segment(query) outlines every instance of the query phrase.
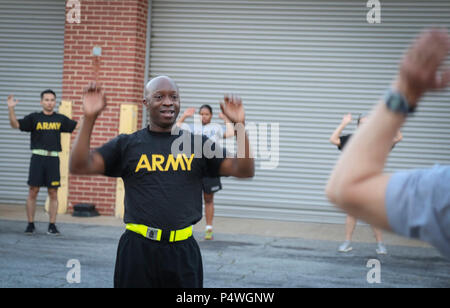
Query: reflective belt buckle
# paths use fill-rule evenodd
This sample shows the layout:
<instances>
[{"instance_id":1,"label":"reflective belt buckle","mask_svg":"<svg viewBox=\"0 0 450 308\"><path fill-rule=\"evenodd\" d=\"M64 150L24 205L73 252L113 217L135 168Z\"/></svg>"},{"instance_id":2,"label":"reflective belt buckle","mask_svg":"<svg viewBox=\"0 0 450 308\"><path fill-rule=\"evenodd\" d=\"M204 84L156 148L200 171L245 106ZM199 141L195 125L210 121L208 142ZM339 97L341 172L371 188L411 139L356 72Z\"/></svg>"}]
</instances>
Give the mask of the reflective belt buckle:
<instances>
[{"instance_id":1,"label":"reflective belt buckle","mask_svg":"<svg viewBox=\"0 0 450 308\"><path fill-rule=\"evenodd\" d=\"M160 229L155 228L147 227L146 235L145 237L152 240L160 241L161 237L161 233L162 233Z\"/></svg>"}]
</instances>

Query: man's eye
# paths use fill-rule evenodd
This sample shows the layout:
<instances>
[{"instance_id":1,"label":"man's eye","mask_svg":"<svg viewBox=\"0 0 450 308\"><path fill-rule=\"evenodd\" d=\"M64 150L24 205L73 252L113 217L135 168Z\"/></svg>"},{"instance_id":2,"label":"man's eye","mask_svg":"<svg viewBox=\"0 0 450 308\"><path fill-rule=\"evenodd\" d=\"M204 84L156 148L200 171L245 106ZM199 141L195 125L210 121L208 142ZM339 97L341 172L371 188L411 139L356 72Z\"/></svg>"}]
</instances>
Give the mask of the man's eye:
<instances>
[{"instance_id":1,"label":"man's eye","mask_svg":"<svg viewBox=\"0 0 450 308\"><path fill-rule=\"evenodd\" d=\"M158 100L162 99L162 96L160 95L156 95L154 96L153 97L153 98Z\"/></svg>"},{"instance_id":2,"label":"man's eye","mask_svg":"<svg viewBox=\"0 0 450 308\"><path fill-rule=\"evenodd\" d=\"M177 95L173 95L172 98L173 100L177 100L178 98L178 96Z\"/></svg>"}]
</instances>

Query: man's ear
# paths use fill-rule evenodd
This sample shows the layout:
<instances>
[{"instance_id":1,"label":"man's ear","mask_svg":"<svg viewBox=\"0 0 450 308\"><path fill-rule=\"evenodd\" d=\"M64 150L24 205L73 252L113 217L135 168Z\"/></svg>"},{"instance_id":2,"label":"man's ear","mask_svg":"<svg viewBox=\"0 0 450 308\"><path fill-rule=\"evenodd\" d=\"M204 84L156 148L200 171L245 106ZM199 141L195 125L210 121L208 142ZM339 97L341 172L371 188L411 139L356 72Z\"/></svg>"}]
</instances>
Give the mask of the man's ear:
<instances>
[{"instance_id":1,"label":"man's ear","mask_svg":"<svg viewBox=\"0 0 450 308\"><path fill-rule=\"evenodd\" d=\"M143 101L142 101L144 106L148 107L148 103L146 99L144 97Z\"/></svg>"}]
</instances>

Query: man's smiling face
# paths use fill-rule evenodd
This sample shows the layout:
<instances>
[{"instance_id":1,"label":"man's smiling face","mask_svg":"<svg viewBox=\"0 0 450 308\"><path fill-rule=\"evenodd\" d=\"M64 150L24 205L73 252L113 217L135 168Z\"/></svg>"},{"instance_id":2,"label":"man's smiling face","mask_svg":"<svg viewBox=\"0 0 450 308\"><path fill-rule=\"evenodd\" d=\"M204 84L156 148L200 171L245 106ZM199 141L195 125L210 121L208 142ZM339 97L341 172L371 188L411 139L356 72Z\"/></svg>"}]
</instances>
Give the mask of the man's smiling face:
<instances>
[{"instance_id":1,"label":"man's smiling face","mask_svg":"<svg viewBox=\"0 0 450 308\"><path fill-rule=\"evenodd\" d=\"M172 126L174 125L178 116L180 109L180 103L178 87L173 80L165 76L153 78L146 86L145 91L144 105L146 105L148 109L148 113L150 124L150 129L154 131L171 131Z\"/></svg>"}]
</instances>

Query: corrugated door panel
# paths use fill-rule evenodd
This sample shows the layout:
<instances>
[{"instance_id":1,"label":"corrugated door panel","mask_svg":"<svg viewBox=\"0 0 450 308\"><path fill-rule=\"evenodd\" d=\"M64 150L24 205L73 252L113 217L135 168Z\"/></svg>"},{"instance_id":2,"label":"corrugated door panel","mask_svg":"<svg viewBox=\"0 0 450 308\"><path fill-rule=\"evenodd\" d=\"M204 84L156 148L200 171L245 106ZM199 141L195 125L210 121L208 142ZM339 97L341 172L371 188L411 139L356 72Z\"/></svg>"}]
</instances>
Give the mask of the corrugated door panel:
<instances>
[{"instance_id":1,"label":"corrugated door panel","mask_svg":"<svg viewBox=\"0 0 450 308\"><path fill-rule=\"evenodd\" d=\"M0 114L0 203L25 204L28 192L27 184L29 161L31 156L29 134L10 128L6 101L8 94L14 94L20 103L15 108L18 119L32 112L40 111L40 92L50 87L57 93L57 100L61 101L65 18L65 1L57 0L33 1L16 0L14 1L0 0L0 99L2 108ZM39 194L39 203L45 201L46 189Z\"/></svg>"},{"instance_id":2,"label":"corrugated door panel","mask_svg":"<svg viewBox=\"0 0 450 308\"><path fill-rule=\"evenodd\" d=\"M450 27L450 1L381 1L381 24L369 24L366 19L369 10L365 1L272 1L265 0L239 1L154 1L152 5L150 76L168 75L174 78L180 87L183 112L187 107L198 107L203 104L212 104L215 113L212 121L218 122L219 102L227 92L239 93L243 98L247 115L247 122L279 124L279 166L272 170L262 170L258 159L255 179L248 181L223 178L224 189L215 195L216 215L326 222L343 222L343 215L328 202L324 194L324 186L340 152L327 141L344 114L350 112L356 114L369 112L374 103L382 96L396 74L399 60L410 42L423 28L438 24ZM388 171L412 168L428 167L435 163L450 164L450 91L428 94L416 115L410 119L403 130L404 140L394 148L387 167ZM343 132L350 133L356 128L356 120Z\"/></svg>"}]
</instances>

